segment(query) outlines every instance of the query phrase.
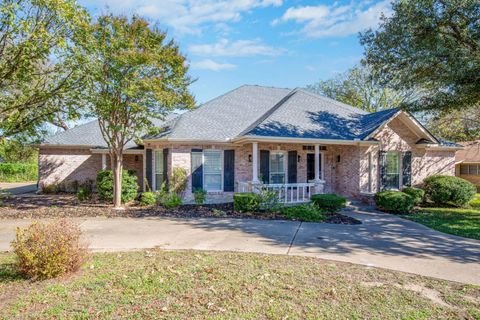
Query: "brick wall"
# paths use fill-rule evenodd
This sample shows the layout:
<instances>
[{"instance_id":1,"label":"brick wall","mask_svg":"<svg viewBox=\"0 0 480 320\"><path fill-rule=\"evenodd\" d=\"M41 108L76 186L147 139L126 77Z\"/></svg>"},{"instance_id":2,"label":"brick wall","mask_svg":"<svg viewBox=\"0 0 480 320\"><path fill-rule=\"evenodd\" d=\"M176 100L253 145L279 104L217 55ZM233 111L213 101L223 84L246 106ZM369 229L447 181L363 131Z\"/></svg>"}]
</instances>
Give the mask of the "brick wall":
<instances>
[{"instance_id":1,"label":"brick wall","mask_svg":"<svg viewBox=\"0 0 480 320\"><path fill-rule=\"evenodd\" d=\"M73 187L76 182L80 184L87 180L91 180L95 181L98 171L102 169L102 154L92 154L89 148L51 148L41 147L39 151L39 185L63 184L68 191L74 191ZM143 182L143 161L142 155L130 155L124 155L124 168L135 170L138 180L140 187ZM107 169L110 169L110 158L107 154Z\"/></svg>"}]
</instances>

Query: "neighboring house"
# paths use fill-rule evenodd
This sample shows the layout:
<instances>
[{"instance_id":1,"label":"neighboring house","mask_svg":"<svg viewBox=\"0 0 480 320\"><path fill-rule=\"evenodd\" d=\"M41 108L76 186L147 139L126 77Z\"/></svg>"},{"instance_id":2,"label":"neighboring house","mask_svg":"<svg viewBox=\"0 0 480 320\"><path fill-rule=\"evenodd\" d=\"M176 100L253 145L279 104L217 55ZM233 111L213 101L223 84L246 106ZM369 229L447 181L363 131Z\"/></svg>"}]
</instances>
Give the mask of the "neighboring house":
<instances>
[{"instance_id":1,"label":"neighboring house","mask_svg":"<svg viewBox=\"0 0 480 320\"><path fill-rule=\"evenodd\" d=\"M136 170L141 186L145 189L158 189L172 174L173 168L184 168L189 176L185 198L191 201L193 189L202 188L208 191L207 199L230 199L234 191L249 191L260 183L279 192L282 199L288 202L298 202L308 199L310 194L326 192L361 199L383 189L400 189L405 186L421 184L425 177L434 174L455 175L455 153L461 146L440 141L431 134L409 113L395 109L369 113L345 104L299 89L286 89L245 85L218 97L191 111L157 124L165 129L158 135L144 137L143 145L129 144L125 151L125 168ZM93 121L47 139L40 147L39 167L40 185L94 179L98 170L109 167L106 145L101 136L97 122Z\"/></svg>"},{"instance_id":2,"label":"neighboring house","mask_svg":"<svg viewBox=\"0 0 480 320\"><path fill-rule=\"evenodd\" d=\"M471 182L476 185L478 190L480 190L480 140L475 141L464 142L459 143L464 146L464 150L459 150L456 155L456 175Z\"/></svg>"}]
</instances>

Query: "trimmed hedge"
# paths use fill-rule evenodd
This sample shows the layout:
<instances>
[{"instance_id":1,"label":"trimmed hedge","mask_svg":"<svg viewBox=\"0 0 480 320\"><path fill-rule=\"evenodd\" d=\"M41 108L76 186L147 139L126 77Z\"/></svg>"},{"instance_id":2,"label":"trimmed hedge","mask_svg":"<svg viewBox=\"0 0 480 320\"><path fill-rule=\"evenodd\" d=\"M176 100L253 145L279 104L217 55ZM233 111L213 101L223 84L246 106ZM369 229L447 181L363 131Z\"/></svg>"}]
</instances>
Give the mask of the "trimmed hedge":
<instances>
[{"instance_id":1,"label":"trimmed hedge","mask_svg":"<svg viewBox=\"0 0 480 320\"><path fill-rule=\"evenodd\" d=\"M151 206L156 204L157 202L157 196L154 192L150 192L146 191L148 192L143 192L140 197L139 204L139 205L144 206Z\"/></svg>"},{"instance_id":2,"label":"trimmed hedge","mask_svg":"<svg viewBox=\"0 0 480 320\"><path fill-rule=\"evenodd\" d=\"M133 171L128 170L122 170L122 188L121 201L125 203L134 200L137 196L139 186L137 182L137 178ZM109 201L113 201L113 172L110 170L98 171L96 181L96 185L97 189L100 199Z\"/></svg>"},{"instance_id":3,"label":"trimmed hedge","mask_svg":"<svg viewBox=\"0 0 480 320\"><path fill-rule=\"evenodd\" d=\"M238 212L257 212L260 208L261 200L259 195L254 193L235 193L233 197L234 206L234 210Z\"/></svg>"},{"instance_id":4,"label":"trimmed hedge","mask_svg":"<svg viewBox=\"0 0 480 320\"><path fill-rule=\"evenodd\" d=\"M38 178L38 164L16 163L0 163L0 182L17 182L36 181Z\"/></svg>"},{"instance_id":5,"label":"trimmed hedge","mask_svg":"<svg viewBox=\"0 0 480 320\"><path fill-rule=\"evenodd\" d=\"M475 197L476 191L476 186L464 179L453 176L434 175L429 177L424 180L424 187L427 199L438 205L451 205L459 207L464 207Z\"/></svg>"},{"instance_id":6,"label":"trimmed hedge","mask_svg":"<svg viewBox=\"0 0 480 320\"><path fill-rule=\"evenodd\" d=\"M403 192L411 196L414 200L414 204L417 205L421 204L424 200L425 195L425 191L423 189L412 187L406 187L402 189L402 193Z\"/></svg>"},{"instance_id":7,"label":"trimmed hedge","mask_svg":"<svg viewBox=\"0 0 480 320\"><path fill-rule=\"evenodd\" d=\"M385 211L395 213L409 213L413 209L414 205L414 198L406 193L399 191L382 191L375 194L375 202L378 208Z\"/></svg>"},{"instance_id":8,"label":"trimmed hedge","mask_svg":"<svg viewBox=\"0 0 480 320\"><path fill-rule=\"evenodd\" d=\"M318 208L327 210L332 212L336 212L341 210L342 209L346 206L346 198L341 197L336 195L337 194L316 194L311 196L311 200Z\"/></svg>"},{"instance_id":9,"label":"trimmed hedge","mask_svg":"<svg viewBox=\"0 0 480 320\"><path fill-rule=\"evenodd\" d=\"M326 217L322 209L318 208L315 204L311 203L310 204L306 204L289 207L285 207L280 211L284 216L290 219L301 221L310 222L318 222L325 221Z\"/></svg>"}]
</instances>

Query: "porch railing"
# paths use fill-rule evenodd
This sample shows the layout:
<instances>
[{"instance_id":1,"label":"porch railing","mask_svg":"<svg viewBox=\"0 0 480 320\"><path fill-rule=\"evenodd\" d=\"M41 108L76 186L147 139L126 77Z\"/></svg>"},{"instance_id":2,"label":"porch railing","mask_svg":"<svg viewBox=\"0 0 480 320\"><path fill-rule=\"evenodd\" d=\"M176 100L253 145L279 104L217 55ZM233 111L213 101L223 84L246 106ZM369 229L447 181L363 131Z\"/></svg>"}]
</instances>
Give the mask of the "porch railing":
<instances>
[{"instance_id":1,"label":"porch railing","mask_svg":"<svg viewBox=\"0 0 480 320\"><path fill-rule=\"evenodd\" d=\"M277 194L279 201L286 204L295 203L302 203L309 202L312 195L316 193L315 190L315 183L299 183L277 184L255 184L251 182L238 182L238 192L244 193L249 192L259 193L263 190L273 191Z\"/></svg>"}]
</instances>

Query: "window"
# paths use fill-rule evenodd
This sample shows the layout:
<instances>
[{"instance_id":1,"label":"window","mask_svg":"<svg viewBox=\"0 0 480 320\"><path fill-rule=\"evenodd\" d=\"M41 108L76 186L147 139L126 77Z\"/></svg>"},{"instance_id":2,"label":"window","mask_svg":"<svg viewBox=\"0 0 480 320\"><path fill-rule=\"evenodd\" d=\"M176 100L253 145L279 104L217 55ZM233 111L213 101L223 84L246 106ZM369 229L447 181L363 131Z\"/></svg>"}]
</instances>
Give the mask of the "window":
<instances>
[{"instance_id":1,"label":"window","mask_svg":"<svg viewBox=\"0 0 480 320\"><path fill-rule=\"evenodd\" d=\"M164 181L164 166L163 151L161 150L155 150L154 156L155 162L155 177L154 175L155 183L155 190L160 190Z\"/></svg>"},{"instance_id":2,"label":"window","mask_svg":"<svg viewBox=\"0 0 480 320\"><path fill-rule=\"evenodd\" d=\"M208 191L222 191L222 173L223 169L222 152L219 150L205 150L203 154L203 162L204 184L204 189Z\"/></svg>"},{"instance_id":3,"label":"window","mask_svg":"<svg viewBox=\"0 0 480 320\"><path fill-rule=\"evenodd\" d=\"M400 152L387 152L386 155L385 179L385 189L400 189Z\"/></svg>"},{"instance_id":4,"label":"window","mask_svg":"<svg viewBox=\"0 0 480 320\"><path fill-rule=\"evenodd\" d=\"M478 164L461 164L460 167L460 174L465 175L480 175L480 165Z\"/></svg>"},{"instance_id":5,"label":"window","mask_svg":"<svg viewBox=\"0 0 480 320\"><path fill-rule=\"evenodd\" d=\"M270 155L270 183L275 184L281 184L285 183L285 154L282 152L271 152Z\"/></svg>"}]
</instances>

